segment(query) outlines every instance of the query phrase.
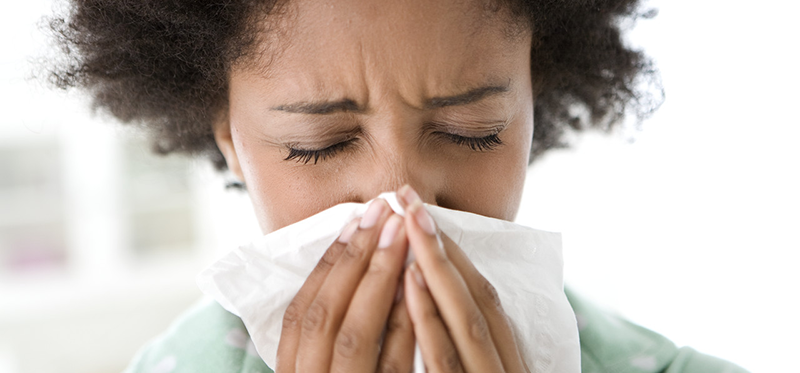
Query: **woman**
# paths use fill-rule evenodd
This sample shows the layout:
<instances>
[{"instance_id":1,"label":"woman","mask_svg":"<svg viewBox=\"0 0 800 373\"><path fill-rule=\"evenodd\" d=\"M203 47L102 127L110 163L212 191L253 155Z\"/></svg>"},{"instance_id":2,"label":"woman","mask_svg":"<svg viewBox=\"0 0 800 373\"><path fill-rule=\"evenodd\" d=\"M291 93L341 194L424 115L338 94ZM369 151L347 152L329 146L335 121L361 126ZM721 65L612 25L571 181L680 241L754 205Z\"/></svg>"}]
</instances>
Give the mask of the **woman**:
<instances>
[{"instance_id":1,"label":"woman","mask_svg":"<svg viewBox=\"0 0 800 373\"><path fill-rule=\"evenodd\" d=\"M583 107L592 126L607 127L616 122L632 104L643 117L652 108L637 106L648 94L635 91L636 82L654 75L647 58L623 45L618 24L621 17L636 17L637 0L613 0L588 2L502 1L300 1L248 1L213 3L169 1L75 1L69 17L52 22L71 60L53 75L58 85L90 89L97 105L121 119L150 128L157 151L204 154L241 180L251 195L261 228L266 234L342 202L365 202L385 191L396 190L408 212L403 219L379 200L334 243L312 273L286 313L276 369L281 372L354 371L409 371L416 340L429 371L537 371L523 364L509 325L490 286L447 238L441 241L421 202L512 221L518 209L525 173L531 158L559 145L565 126L581 129L583 124L570 113ZM573 297L572 304L588 327L581 330L584 371L703 371L736 367L673 345L655 334L623 322L613 322ZM213 304L193 311L166 336L144 351L130 371L269 371L259 359L217 333L242 323ZM402 266L410 242L418 261L405 271Z\"/></svg>"}]
</instances>

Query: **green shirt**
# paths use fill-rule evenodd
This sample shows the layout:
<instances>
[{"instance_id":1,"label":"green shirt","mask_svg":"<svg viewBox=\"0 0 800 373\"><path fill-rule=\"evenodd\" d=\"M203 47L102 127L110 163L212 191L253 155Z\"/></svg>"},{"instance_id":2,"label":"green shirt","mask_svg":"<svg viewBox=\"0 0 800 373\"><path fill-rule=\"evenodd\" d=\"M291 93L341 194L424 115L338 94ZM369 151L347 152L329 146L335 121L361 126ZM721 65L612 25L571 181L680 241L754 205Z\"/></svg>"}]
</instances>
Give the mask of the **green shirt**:
<instances>
[{"instance_id":1,"label":"green shirt","mask_svg":"<svg viewBox=\"0 0 800 373\"><path fill-rule=\"evenodd\" d=\"M614 314L605 312L566 289L567 297L576 315L578 326L581 349L581 364L583 373L642 373L646 372L681 373L703 373L707 372L732 373L742 373L747 371L729 362L700 353L689 347L678 348L674 343L659 334L630 322Z\"/></svg>"},{"instance_id":2,"label":"green shirt","mask_svg":"<svg viewBox=\"0 0 800 373\"><path fill-rule=\"evenodd\" d=\"M241 320L218 305L215 301L208 299L199 303L182 316L162 335L143 348L124 373L272 373L257 353ZM575 312L581 341L582 373L707 373L711 372L730 373L747 373L744 369L723 360L700 353L688 347L678 348L665 337L601 310L567 290L566 294Z\"/></svg>"}]
</instances>

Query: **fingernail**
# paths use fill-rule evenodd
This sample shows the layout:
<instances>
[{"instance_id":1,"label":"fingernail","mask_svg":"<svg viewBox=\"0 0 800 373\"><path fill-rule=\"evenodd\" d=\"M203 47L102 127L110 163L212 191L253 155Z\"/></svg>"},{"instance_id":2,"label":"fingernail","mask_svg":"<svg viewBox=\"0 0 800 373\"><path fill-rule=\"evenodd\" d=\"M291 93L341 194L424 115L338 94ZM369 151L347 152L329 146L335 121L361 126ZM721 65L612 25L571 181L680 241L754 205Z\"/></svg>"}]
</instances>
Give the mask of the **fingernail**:
<instances>
[{"instance_id":1,"label":"fingernail","mask_svg":"<svg viewBox=\"0 0 800 373\"><path fill-rule=\"evenodd\" d=\"M417 283L421 288L426 289L427 287L426 283L423 277L421 272L418 267L416 262L415 262L413 263L412 263L410 267L409 267L412 272L412 274Z\"/></svg>"},{"instance_id":2,"label":"fingernail","mask_svg":"<svg viewBox=\"0 0 800 373\"><path fill-rule=\"evenodd\" d=\"M421 200L417 199L409 208L409 212L413 215L416 220L418 225L428 234L433 235L436 233L435 228L435 223L422 204Z\"/></svg>"},{"instance_id":3,"label":"fingernail","mask_svg":"<svg viewBox=\"0 0 800 373\"><path fill-rule=\"evenodd\" d=\"M400 216L393 214L385 223L380 235L378 247L379 249L383 249L389 247L393 242L402 222Z\"/></svg>"},{"instance_id":4,"label":"fingernail","mask_svg":"<svg viewBox=\"0 0 800 373\"><path fill-rule=\"evenodd\" d=\"M401 195L401 199L402 197L408 206L412 204L417 200L421 200L420 196L418 195L411 186L407 184L402 187L400 191Z\"/></svg>"},{"instance_id":5,"label":"fingernail","mask_svg":"<svg viewBox=\"0 0 800 373\"><path fill-rule=\"evenodd\" d=\"M358 226L358 220L353 220L344 228L338 239L339 242L347 244L350 240L351 238Z\"/></svg>"},{"instance_id":6,"label":"fingernail","mask_svg":"<svg viewBox=\"0 0 800 373\"><path fill-rule=\"evenodd\" d=\"M365 229L373 227L377 222L383 210L385 204L382 199L377 199L372 202L365 213L361 220L359 227Z\"/></svg>"}]
</instances>

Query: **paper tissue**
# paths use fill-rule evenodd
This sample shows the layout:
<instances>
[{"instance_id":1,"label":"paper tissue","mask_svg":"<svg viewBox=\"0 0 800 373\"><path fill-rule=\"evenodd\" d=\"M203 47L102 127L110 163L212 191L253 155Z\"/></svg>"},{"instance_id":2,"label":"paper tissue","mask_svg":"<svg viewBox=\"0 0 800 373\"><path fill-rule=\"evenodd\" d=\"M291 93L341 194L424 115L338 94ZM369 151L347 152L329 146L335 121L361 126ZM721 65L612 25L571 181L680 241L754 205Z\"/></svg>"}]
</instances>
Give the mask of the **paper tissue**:
<instances>
[{"instance_id":1,"label":"paper tissue","mask_svg":"<svg viewBox=\"0 0 800 373\"><path fill-rule=\"evenodd\" d=\"M464 212L426 205L427 209L441 231L458 245L481 273L496 288L504 310L514 326L518 345L531 372L580 373L580 348L575 317L563 291L563 266L560 234L536 230L509 222ZM226 309L242 319L262 359L271 367L275 365L283 314L291 301L326 250L335 240L348 222L364 213L368 204L347 203L335 206L306 219L276 231L233 251L198 275L198 284L203 292L212 297ZM393 192L379 196L386 199L395 211L403 213Z\"/></svg>"}]
</instances>

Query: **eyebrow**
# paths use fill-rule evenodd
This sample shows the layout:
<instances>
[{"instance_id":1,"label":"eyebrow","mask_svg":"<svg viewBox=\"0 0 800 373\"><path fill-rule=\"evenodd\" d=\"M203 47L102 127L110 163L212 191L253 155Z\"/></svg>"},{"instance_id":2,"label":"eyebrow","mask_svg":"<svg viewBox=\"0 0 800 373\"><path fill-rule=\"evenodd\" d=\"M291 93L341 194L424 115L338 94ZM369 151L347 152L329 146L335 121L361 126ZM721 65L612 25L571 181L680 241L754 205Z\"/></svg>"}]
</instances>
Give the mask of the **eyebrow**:
<instances>
[{"instance_id":1,"label":"eyebrow","mask_svg":"<svg viewBox=\"0 0 800 373\"><path fill-rule=\"evenodd\" d=\"M272 110L303 114L316 114L320 115L329 114L336 112L346 112L350 111L357 112L361 110L353 99L344 99L339 101L307 102L301 102L273 107Z\"/></svg>"},{"instance_id":2,"label":"eyebrow","mask_svg":"<svg viewBox=\"0 0 800 373\"><path fill-rule=\"evenodd\" d=\"M510 82L503 85L494 85L479 87L458 95L442 97L436 97L429 99L425 106L428 109L441 108L451 106L458 106L470 104L479 101L488 97L504 93L509 91Z\"/></svg>"},{"instance_id":3,"label":"eyebrow","mask_svg":"<svg viewBox=\"0 0 800 373\"><path fill-rule=\"evenodd\" d=\"M343 99L338 101L303 102L281 105L271 108L271 110L302 114L322 115L340 112L361 112L365 111L352 99ZM424 106L427 109L433 109L454 106L458 106L470 104L492 96L504 93L509 91L510 82L503 85L492 85L475 88L463 93L451 96L435 97L428 100Z\"/></svg>"}]
</instances>

